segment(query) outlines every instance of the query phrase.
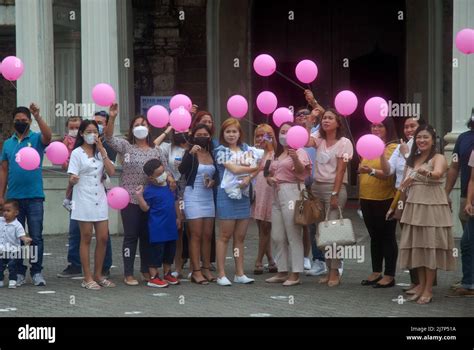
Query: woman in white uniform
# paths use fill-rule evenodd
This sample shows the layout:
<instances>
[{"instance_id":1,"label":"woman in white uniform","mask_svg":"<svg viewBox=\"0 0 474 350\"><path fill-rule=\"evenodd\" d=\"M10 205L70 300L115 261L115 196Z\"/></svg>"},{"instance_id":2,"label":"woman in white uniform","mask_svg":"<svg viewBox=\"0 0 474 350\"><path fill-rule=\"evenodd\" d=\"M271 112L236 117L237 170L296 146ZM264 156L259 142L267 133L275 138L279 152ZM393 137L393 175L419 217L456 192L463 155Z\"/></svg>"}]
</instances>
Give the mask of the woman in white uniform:
<instances>
[{"instance_id":1,"label":"woman in white uniform","mask_svg":"<svg viewBox=\"0 0 474 350\"><path fill-rule=\"evenodd\" d=\"M73 186L72 206L71 219L79 221L81 235L80 248L80 258L84 274L82 285L85 289L97 290L103 287L112 287L116 285L102 276L102 269L108 237L108 206L103 179L106 173L110 176L114 175L115 169L99 137L98 124L92 120L84 120L80 125L74 150L71 154L68 172L70 176L69 181ZM93 227L96 233L96 243L94 275L92 275L89 259Z\"/></svg>"}]
</instances>

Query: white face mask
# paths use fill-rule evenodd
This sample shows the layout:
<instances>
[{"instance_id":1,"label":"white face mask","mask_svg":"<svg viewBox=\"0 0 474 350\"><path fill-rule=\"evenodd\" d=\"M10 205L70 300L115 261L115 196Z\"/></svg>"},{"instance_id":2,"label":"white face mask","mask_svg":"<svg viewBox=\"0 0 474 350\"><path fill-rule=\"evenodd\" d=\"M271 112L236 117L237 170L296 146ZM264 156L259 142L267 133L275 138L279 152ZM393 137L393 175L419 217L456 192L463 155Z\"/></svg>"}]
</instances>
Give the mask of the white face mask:
<instances>
[{"instance_id":1,"label":"white face mask","mask_svg":"<svg viewBox=\"0 0 474 350\"><path fill-rule=\"evenodd\" d=\"M133 129L133 135L138 139L145 139L148 135L148 128L144 126L138 126L134 128Z\"/></svg>"},{"instance_id":2,"label":"white face mask","mask_svg":"<svg viewBox=\"0 0 474 350\"><path fill-rule=\"evenodd\" d=\"M165 183L167 179L167 174L166 172L162 172L164 173L154 179L158 182L157 183L161 185Z\"/></svg>"},{"instance_id":3,"label":"white face mask","mask_svg":"<svg viewBox=\"0 0 474 350\"><path fill-rule=\"evenodd\" d=\"M84 140L87 144L91 145L95 144L96 140L96 134L92 133L88 134L84 134Z\"/></svg>"},{"instance_id":4,"label":"white face mask","mask_svg":"<svg viewBox=\"0 0 474 350\"><path fill-rule=\"evenodd\" d=\"M286 135L279 135L279 142L283 147L287 146L287 144Z\"/></svg>"},{"instance_id":5,"label":"white face mask","mask_svg":"<svg viewBox=\"0 0 474 350\"><path fill-rule=\"evenodd\" d=\"M68 136L75 137L73 138L77 137L78 133L78 129L74 129L76 130L69 130L68 134L70 135Z\"/></svg>"}]
</instances>

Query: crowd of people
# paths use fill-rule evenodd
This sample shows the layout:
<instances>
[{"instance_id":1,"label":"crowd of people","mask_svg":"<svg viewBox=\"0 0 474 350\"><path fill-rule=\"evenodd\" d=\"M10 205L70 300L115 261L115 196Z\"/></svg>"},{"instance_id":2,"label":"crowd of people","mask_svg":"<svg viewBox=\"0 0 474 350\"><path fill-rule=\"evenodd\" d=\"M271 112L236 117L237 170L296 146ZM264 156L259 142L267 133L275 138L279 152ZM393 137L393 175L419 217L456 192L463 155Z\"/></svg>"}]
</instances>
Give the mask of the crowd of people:
<instances>
[{"instance_id":1,"label":"crowd of people","mask_svg":"<svg viewBox=\"0 0 474 350\"><path fill-rule=\"evenodd\" d=\"M119 110L115 103L107 111L97 112L93 119L68 118L64 142L71 155L63 167L70 178L63 205L70 210L68 265L57 277L83 276L82 287L89 290L116 287L109 277L112 260L108 223L107 189L117 165L121 165L120 184L129 194L130 202L121 212L124 231L122 247L123 283L129 286L139 285L134 266L138 243L141 276L151 288L178 284L184 276L183 264L189 259L189 280L203 286L213 282L221 286L254 283L244 270L244 243L251 218L257 221L259 242L253 274L274 273L265 282L293 286L301 284L301 275L322 276L318 282L334 288L340 284L343 271L343 259L327 256L316 244L317 225L302 226L295 224L292 203L299 199L301 190L307 188L322 202L324 215L331 219L340 218L347 203L349 162L358 162L360 206L370 239L372 271L360 284L377 288L394 288L397 269L410 269L411 285L406 291L409 300L423 305L431 302L438 269L451 271L455 269L453 226L449 195L461 171L461 218L465 229L461 243L463 279L452 292L453 296L474 296L474 209L472 203L474 199L474 120L468 123L469 130L459 136L450 166L436 146L436 131L420 118L405 118L403 137L399 140L392 117L371 125L369 131L385 143L385 152L377 159L359 159L354 152L354 143L343 117L333 108L324 109L316 100L311 91L305 90L306 107L296 109L294 123L284 123L277 129L265 123L256 126L252 145L245 143L245 136L238 119L228 118L218 128L211 113L192 107L193 120L189 131L179 132L167 127L155 140L147 117L139 115L132 118L126 136L114 135L114 126ZM14 159L21 147L34 147L42 158L46 147L51 141L51 131L39 114L39 107L33 104L29 108L19 107L13 111L14 133L3 145L0 178L0 203L3 207L3 217L0 221L0 253L11 251L31 242L39 251L38 261L31 263L30 272L35 286L47 285L42 273L44 195L41 167L31 171L23 170ZM11 288L25 284L27 268L21 258L11 259L0 259L1 274L8 266ZM287 144L287 132L294 125L305 126L310 136L306 147L294 150ZM226 258L231 239L236 274L231 279L226 272ZM90 266L90 245L94 231L96 236L94 268ZM33 116L39 126L40 132L30 131ZM401 228L400 241L396 239L397 220ZM23 231L27 224L29 238ZM269 267L263 268L265 256Z\"/></svg>"}]
</instances>

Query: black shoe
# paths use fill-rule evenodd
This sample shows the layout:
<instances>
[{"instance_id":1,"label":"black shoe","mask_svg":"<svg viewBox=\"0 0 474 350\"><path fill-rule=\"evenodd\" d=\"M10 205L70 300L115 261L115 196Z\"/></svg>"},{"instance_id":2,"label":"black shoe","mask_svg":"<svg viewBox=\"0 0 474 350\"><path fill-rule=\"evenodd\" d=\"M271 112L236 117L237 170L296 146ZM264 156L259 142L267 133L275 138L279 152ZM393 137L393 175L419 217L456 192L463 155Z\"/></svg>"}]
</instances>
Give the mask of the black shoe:
<instances>
[{"instance_id":1,"label":"black shoe","mask_svg":"<svg viewBox=\"0 0 474 350\"><path fill-rule=\"evenodd\" d=\"M365 286L374 285L383 278L381 274L379 277L374 280L363 280L361 281L361 285Z\"/></svg>"},{"instance_id":2,"label":"black shoe","mask_svg":"<svg viewBox=\"0 0 474 350\"><path fill-rule=\"evenodd\" d=\"M76 266L72 265L68 265L62 272L57 274L57 277L60 278L66 278L77 277L82 276L82 271L81 267Z\"/></svg>"},{"instance_id":3,"label":"black shoe","mask_svg":"<svg viewBox=\"0 0 474 350\"><path fill-rule=\"evenodd\" d=\"M394 287L395 285L395 279L392 280L392 281L387 284L382 284L376 283L374 286L373 284L373 288L387 288Z\"/></svg>"}]
</instances>

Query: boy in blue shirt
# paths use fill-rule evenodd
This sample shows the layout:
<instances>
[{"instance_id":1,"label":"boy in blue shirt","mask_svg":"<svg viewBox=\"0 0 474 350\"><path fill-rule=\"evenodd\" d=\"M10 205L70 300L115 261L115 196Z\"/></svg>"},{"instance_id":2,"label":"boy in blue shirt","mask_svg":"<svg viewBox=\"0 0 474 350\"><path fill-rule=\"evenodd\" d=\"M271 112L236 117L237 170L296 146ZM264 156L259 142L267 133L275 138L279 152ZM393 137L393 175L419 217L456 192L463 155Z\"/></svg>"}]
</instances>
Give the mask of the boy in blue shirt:
<instances>
[{"instance_id":1,"label":"boy in blue shirt","mask_svg":"<svg viewBox=\"0 0 474 350\"><path fill-rule=\"evenodd\" d=\"M179 280L175 278L171 275L171 266L174 260L176 249L176 242L178 238L178 229L180 226L180 211L174 194L169 187L167 183L167 174L161 161L157 159L150 159L143 167L145 173L148 177L148 184L143 191L143 186L139 186L136 190L136 194L139 205L142 210L149 213L148 220L148 225L150 248L150 262L149 271L151 278L147 284L149 287L166 287L170 284L174 285L179 284ZM163 264L163 279L160 278L159 269Z\"/></svg>"}]
</instances>

